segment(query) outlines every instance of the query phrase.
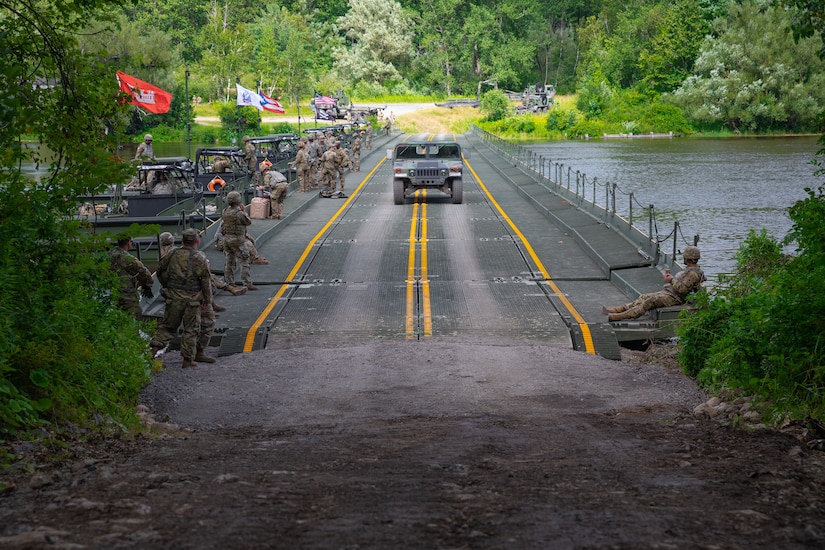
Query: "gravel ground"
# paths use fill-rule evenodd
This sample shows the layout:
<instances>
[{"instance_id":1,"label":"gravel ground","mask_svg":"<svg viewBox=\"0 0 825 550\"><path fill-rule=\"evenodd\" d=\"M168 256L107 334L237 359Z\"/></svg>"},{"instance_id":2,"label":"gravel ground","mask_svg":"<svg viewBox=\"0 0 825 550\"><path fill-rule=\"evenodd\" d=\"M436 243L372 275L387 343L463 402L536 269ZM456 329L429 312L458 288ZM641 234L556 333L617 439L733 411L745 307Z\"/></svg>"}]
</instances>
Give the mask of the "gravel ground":
<instances>
[{"instance_id":1,"label":"gravel ground","mask_svg":"<svg viewBox=\"0 0 825 550\"><path fill-rule=\"evenodd\" d=\"M0 501L0 548L820 548L825 542L825 473L823 454L788 434L767 430L735 430L692 411L708 398L673 367L640 362L638 354L628 353L625 361L612 361L534 342L437 339L426 341L380 341L340 343L295 340L279 342L279 348L222 358L217 364L182 370L174 352L141 397L156 435L89 446L83 458L18 477Z\"/></svg>"}]
</instances>

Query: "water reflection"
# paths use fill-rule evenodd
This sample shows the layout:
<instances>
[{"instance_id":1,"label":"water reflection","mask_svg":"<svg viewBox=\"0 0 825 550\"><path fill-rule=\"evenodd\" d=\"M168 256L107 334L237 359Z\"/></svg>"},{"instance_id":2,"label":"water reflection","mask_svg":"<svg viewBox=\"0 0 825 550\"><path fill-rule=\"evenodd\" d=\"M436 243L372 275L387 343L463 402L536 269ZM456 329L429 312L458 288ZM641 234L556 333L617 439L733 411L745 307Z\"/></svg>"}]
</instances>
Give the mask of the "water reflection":
<instances>
[{"instance_id":1,"label":"water reflection","mask_svg":"<svg viewBox=\"0 0 825 550\"><path fill-rule=\"evenodd\" d=\"M625 194L632 193L640 205L654 204L657 215L659 235L669 235L676 219L681 225L680 248L698 234L703 255L702 264L709 276L731 271L735 265L734 256L740 244L750 230L764 228L775 237L783 238L792 225L786 209L805 196L804 188L821 186L822 180L813 175L814 168L810 163L819 148L815 137L798 138L678 139L652 140L646 139L607 141L569 141L534 144L530 148L558 163L585 173L589 181L596 177L600 183L616 183ZM617 194L617 211L627 216L629 201L627 195ZM634 220L642 214L637 203L634 207Z\"/></svg>"}]
</instances>

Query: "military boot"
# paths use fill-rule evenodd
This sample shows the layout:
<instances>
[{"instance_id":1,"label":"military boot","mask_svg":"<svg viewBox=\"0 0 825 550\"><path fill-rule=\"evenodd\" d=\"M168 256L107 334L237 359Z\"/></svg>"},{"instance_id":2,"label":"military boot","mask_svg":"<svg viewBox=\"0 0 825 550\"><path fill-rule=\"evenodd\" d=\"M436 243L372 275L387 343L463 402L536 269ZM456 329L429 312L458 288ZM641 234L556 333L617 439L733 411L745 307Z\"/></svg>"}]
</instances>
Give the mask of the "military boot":
<instances>
[{"instance_id":1,"label":"military boot","mask_svg":"<svg viewBox=\"0 0 825 550\"><path fill-rule=\"evenodd\" d=\"M189 358L183 358L182 368L186 368L195 367L196 365L195 361L193 359Z\"/></svg>"},{"instance_id":2,"label":"military boot","mask_svg":"<svg viewBox=\"0 0 825 550\"><path fill-rule=\"evenodd\" d=\"M250 291L254 291L258 290L258 287L251 283L250 283L245 287Z\"/></svg>"},{"instance_id":3,"label":"military boot","mask_svg":"<svg viewBox=\"0 0 825 550\"><path fill-rule=\"evenodd\" d=\"M217 361L214 357L207 355L202 349L198 349L194 361L198 362L207 363L214 363Z\"/></svg>"},{"instance_id":4,"label":"military boot","mask_svg":"<svg viewBox=\"0 0 825 550\"><path fill-rule=\"evenodd\" d=\"M627 310L626 306L622 305L621 306L617 306L613 307L602 306L602 313L606 315L617 313L621 313Z\"/></svg>"},{"instance_id":5,"label":"military boot","mask_svg":"<svg viewBox=\"0 0 825 550\"><path fill-rule=\"evenodd\" d=\"M246 294L247 290L246 286L237 286L233 284L231 284L226 286L226 290L227 290L232 294L236 296Z\"/></svg>"},{"instance_id":6,"label":"military boot","mask_svg":"<svg viewBox=\"0 0 825 550\"><path fill-rule=\"evenodd\" d=\"M644 314L644 310L641 308L633 308L617 313L613 313L608 316L608 320L611 322L637 318Z\"/></svg>"},{"instance_id":7,"label":"military boot","mask_svg":"<svg viewBox=\"0 0 825 550\"><path fill-rule=\"evenodd\" d=\"M212 306L214 311L217 312L221 312L226 311L227 308L218 304L213 302Z\"/></svg>"}]
</instances>

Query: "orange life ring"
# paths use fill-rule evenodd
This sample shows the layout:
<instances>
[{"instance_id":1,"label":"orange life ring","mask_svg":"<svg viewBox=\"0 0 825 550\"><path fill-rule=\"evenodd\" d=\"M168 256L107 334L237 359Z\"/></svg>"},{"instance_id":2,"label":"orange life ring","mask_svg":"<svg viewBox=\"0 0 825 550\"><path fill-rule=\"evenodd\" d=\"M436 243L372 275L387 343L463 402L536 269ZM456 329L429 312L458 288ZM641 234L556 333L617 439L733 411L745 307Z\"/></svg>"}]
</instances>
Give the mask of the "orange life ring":
<instances>
[{"instance_id":1,"label":"orange life ring","mask_svg":"<svg viewBox=\"0 0 825 550\"><path fill-rule=\"evenodd\" d=\"M227 184L221 177L216 177L210 181L208 185L208 189L213 192L222 188Z\"/></svg>"}]
</instances>

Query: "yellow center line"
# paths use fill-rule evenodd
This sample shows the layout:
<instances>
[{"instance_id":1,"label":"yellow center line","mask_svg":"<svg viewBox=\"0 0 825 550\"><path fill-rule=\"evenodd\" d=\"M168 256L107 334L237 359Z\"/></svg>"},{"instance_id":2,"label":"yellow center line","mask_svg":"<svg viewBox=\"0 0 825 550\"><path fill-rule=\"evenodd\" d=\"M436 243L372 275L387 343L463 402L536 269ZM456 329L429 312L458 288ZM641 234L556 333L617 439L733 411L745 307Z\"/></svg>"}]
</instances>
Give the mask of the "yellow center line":
<instances>
[{"instance_id":1,"label":"yellow center line","mask_svg":"<svg viewBox=\"0 0 825 550\"><path fill-rule=\"evenodd\" d=\"M525 247L528 253L542 274L544 281L552 290L579 325L585 344L585 348L588 353L595 354L595 348L593 342L591 333L585 320L568 299L561 291L552 279L526 238L497 202L467 160L465 158L465 164L475 178L479 186L483 191L499 213L506 221L511 228L518 236Z\"/></svg>"},{"instance_id":2,"label":"yellow center line","mask_svg":"<svg viewBox=\"0 0 825 550\"><path fill-rule=\"evenodd\" d=\"M418 192L417 190L414 197L413 212L410 227L408 244L409 248L408 255L408 264L406 286L406 337L411 340L415 334L415 302L414 304L416 282L415 277L416 253L416 245L418 225L418 213L420 205L417 200Z\"/></svg>"},{"instance_id":3,"label":"yellow center line","mask_svg":"<svg viewBox=\"0 0 825 550\"><path fill-rule=\"evenodd\" d=\"M363 178L361 182L344 203L310 241L300 257L287 277L286 281L292 281L302 267L316 243L320 241L336 219L341 215L367 182L378 169L386 159L382 157L377 165ZM243 352L251 352L253 348L256 333L271 312L290 286L290 283L283 283L264 309L252 325L247 333L244 345Z\"/></svg>"},{"instance_id":4,"label":"yellow center line","mask_svg":"<svg viewBox=\"0 0 825 550\"><path fill-rule=\"evenodd\" d=\"M421 279L420 279L422 295L422 309L424 325L424 336L432 336L432 316L431 311L430 288L428 274L427 234L427 205L425 201L422 205L421 216ZM423 192L424 197L426 200L426 188Z\"/></svg>"}]
</instances>

